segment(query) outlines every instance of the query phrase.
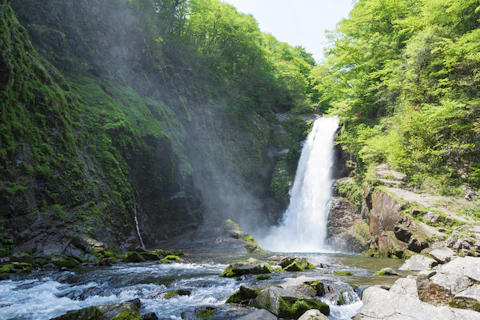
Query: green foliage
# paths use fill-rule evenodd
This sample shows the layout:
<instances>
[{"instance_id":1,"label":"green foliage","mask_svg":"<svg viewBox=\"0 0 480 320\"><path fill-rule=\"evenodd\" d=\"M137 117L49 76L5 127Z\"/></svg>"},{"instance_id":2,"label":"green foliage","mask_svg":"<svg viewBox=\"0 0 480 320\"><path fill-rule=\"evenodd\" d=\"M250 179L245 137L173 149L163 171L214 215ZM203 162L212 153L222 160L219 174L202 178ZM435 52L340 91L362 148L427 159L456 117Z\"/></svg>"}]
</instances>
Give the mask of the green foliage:
<instances>
[{"instance_id":1,"label":"green foliage","mask_svg":"<svg viewBox=\"0 0 480 320\"><path fill-rule=\"evenodd\" d=\"M326 52L328 60L313 70L317 90L322 93L321 100L334 106L330 113L340 115L343 127L338 141L358 158L358 174L364 174L366 169L372 164L388 162L390 166L408 174L410 186L437 193L451 194L456 192L455 186L465 182L480 188L478 169L480 150L478 139L480 109L479 82L480 59L477 52L480 41L478 23L480 16L477 2L472 0L459 2L447 0L405 0L388 3L380 0L364 0L357 2L348 19L342 21L337 29L329 34L331 45Z\"/></svg>"}]
</instances>

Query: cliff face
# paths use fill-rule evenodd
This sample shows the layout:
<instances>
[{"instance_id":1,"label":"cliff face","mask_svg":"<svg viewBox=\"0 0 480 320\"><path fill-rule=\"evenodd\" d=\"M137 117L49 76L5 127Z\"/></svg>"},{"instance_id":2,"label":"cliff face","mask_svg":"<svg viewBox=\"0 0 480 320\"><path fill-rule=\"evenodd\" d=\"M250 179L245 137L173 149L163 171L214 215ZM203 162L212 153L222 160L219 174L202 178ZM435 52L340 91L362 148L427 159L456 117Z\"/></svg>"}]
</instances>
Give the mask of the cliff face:
<instances>
[{"instance_id":1,"label":"cliff face","mask_svg":"<svg viewBox=\"0 0 480 320\"><path fill-rule=\"evenodd\" d=\"M134 218L136 213L143 240L147 246L154 246L159 241L195 228L211 214L231 217L245 225L251 226L275 221L269 214L270 181L279 148L279 136L285 133L272 114L261 114L246 108L228 108L235 102L235 86L221 83L206 83L203 74L193 72L173 45L165 47L157 40L159 32L152 8L140 1L54 1L17 0L12 2L2 0L0 51L1 138L0 171L1 176L0 209L2 247L3 253L9 253L14 242L14 251L31 251L39 253L60 253L69 238L76 235L91 236L121 249L139 243ZM217 85L215 94L208 93L211 85Z\"/></svg>"}]
</instances>

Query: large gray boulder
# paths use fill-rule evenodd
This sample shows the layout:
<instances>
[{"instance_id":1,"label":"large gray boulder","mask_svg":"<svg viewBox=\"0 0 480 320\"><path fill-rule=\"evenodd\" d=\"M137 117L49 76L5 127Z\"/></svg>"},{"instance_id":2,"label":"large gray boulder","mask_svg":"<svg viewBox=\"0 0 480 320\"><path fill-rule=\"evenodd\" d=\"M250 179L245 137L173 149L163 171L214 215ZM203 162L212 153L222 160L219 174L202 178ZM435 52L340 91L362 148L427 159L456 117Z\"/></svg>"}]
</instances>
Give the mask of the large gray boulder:
<instances>
[{"instance_id":1,"label":"large gray boulder","mask_svg":"<svg viewBox=\"0 0 480 320\"><path fill-rule=\"evenodd\" d=\"M462 308L466 308L480 311L480 258L468 257L463 258L458 258L448 263L437 268L436 272L428 275L419 274L417 278L417 285L419 298L423 301L436 305L447 305Z\"/></svg>"},{"instance_id":2,"label":"large gray boulder","mask_svg":"<svg viewBox=\"0 0 480 320\"><path fill-rule=\"evenodd\" d=\"M305 295L292 292L276 287L269 287L262 291L253 302L253 306L260 309L265 309L272 313L278 317L290 319L292 318L297 319L307 311L311 309L319 309L323 314L327 315L330 313L330 309L328 305L320 301Z\"/></svg>"},{"instance_id":3,"label":"large gray boulder","mask_svg":"<svg viewBox=\"0 0 480 320\"><path fill-rule=\"evenodd\" d=\"M417 299L390 291L377 287L369 287L363 293L363 305L358 314L352 319L357 320L376 320L380 319L399 320L423 320L427 319L432 320L480 320L480 313L475 311L458 309L443 306L437 307L421 301Z\"/></svg>"},{"instance_id":4,"label":"large gray boulder","mask_svg":"<svg viewBox=\"0 0 480 320\"><path fill-rule=\"evenodd\" d=\"M275 316L271 313L266 310L262 309L263 310L258 310L252 313L242 317L237 320L277 320L277 317Z\"/></svg>"},{"instance_id":5,"label":"large gray boulder","mask_svg":"<svg viewBox=\"0 0 480 320\"><path fill-rule=\"evenodd\" d=\"M437 249L433 250L429 253L438 263L443 264L447 263L454 259L456 256L455 252L449 248L445 247L446 248Z\"/></svg>"},{"instance_id":6,"label":"large gray boulder","mask_svg":"<svg viewBox=\"0 0 480 320\"><path fill-rule=\"evenodd\" d=\"M404 264L398 269L401 271L418 271L429 270L433 267L438 264L435 260L422 255L413 255L410 259L406 260Z\"/></svg>"},{"instance_id":7,"label":"large gray boulder","mask_svg":"<svg viewBox=\"0 0 480 320\"><path fill-rule=\"evenodd\" d=\"M308 277L303 276L296 278L285 278L283 282L278 285L279 287L288 291L296 293L300 293L312 297L319 296L323 296L325 292L325 288L323 283L318 280Z\"/></svg>"}]
</instances>

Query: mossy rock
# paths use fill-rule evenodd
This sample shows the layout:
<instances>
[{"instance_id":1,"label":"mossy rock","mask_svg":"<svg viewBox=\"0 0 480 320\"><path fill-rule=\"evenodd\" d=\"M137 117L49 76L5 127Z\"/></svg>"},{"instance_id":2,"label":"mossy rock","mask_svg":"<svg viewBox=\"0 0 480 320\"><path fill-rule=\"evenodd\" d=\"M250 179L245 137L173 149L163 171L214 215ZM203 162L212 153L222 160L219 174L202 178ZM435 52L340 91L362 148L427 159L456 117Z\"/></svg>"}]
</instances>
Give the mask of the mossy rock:
<instances>
[{"instance_id":1,"label":"mossy rock","mask_svg":"<svg viewBox=\"0 0 480 320\"><path fill-rule=\"evenodd\" d=\"M57 320L84 320L99 319L132 320L142 320L141 316L139 312L139 308L132 302L123 302L121 303L93 306L77 310L68 311L67 313L59 317L52 319Z\"/></svg>"},{"instance_id":2,"label":"mossy rock","mask_svg":"<svg viewBox=\"0 0 480 320\"><path fill-rule=\"evenodd\" d=\"M139 252L139 253L145 260L150 261L154 261L161 260L161 256L159 256L156 252L152 252L144 251L143 252Z\"/></svg>"},{"instance_id":3,"label":"mossy rock","mask_svg":"<svg viewBox=\"0 0 480 320\"><path fill-rule=\"evenodd\" d=\"M260 289L256 289L243 285L242 285L239 290L232 294L226 301L226 303L235 303L240 304L238 303L246 302L248 303L251 299L255 299L257 297L261 290Z\"/></svg>"},{"instance_id":4,"label":"mossy rock","mask_svg":"<svg viewBox=\"0 0 480 320\"><path fill-rule=\"evenodd\" d=\"M262 276L257 276L256 279L258 281L268 280L271 279L271 276L267 275L260 275Z\"/></svg>"},{"instance_id":5,"label":"mossy rock","mask_svg":"<svg viewBox=\"0 0 480 320\"><path fill-rule=\"evenodd\" d=\"M5 264L1 266L0 267L0 273L10 274L10 270L14 269L14 268L13 264L9 263L10 264Z\"/></svg>"},{"instance_id":6,"label":"mossy rock","mask_svg":"<svg viewBox=\"0 0 480 320\"><path fill-rule=\"evenodd\" d=\"M180 258L178 256L174 255L167 255L166 257L162 259L162 263L167 264L171 263L173 261L180 261Z\"/></svg>"},{"instance_id":7,"label":"mossy rock","mask_svg":"<svg viewBox=\"0 0 480 320\"><path fill-rule=\"evenodd\" d=\"M140 246L136 246L134 249L135 252L142 253L148 252L147 250Z\"/></svg>"},{"instance_id":8,"label":"mossy rock","mask_svg":"<svg viewBox=\"0 0 480 320\"><path fill-rule=\"evenodd\" d=\"M223 277L236 277L249 274L265 274L274 273L270 265L266 263L254 264L240 264L236 264L230 265L218 276Z\"/></svg>"},{"instance_id":9,"label":"mossy rock","mask_svg":"<svg viewBox=\"0 0 480 320\"><path fill-rule=\"evenodd\" d=\"M352 276L352 273L349 271L334 271L334 275L341 276Z\"/></svg>"},{"instance_id":10,"label":"mossy rock","mask_svg":"<svg viewBox=\"0 0 480 320\"><path fill-rule=\"evenodd\" d=\"M73 268L80 267L81 265L79 261L72 257L66 256L53 256L51 259L51 263L55 265L55 267L60 268L65 267L70 269Z\"/></svg>"},{"instance_id":11,"label":"mossy rock","mask_svg":"<svg viewBox=\"0 0 480 320\"><path fill-rule=\"evenodd\" d=\"M106 258L102 258L98 263L99 266L112 266L112 265L117 263L117 261L116 257L104 257Z\"/></svg>"},{"instance_id":12,"label":"mossy rock","mask_svg":"<svg viewBox=\"0 0 480 320\"><path fill-rule=\"evenodd\" d=\"M289 291L276 287L268 287L260 292L253 302L253 306L260 309L265 309L277 316L277 317L289 319L297 319L310 309L316 309L326 315L329 315L330 309L328 305L314 298L302 294Z\"/></svg>"},{"instance_id":13,"label":"mossy rock","mask_svg":"<svg viewBox=\"0 0 480 320\"><path fill-rule=\"evenodd\" d=\"M10 259L11 262L20 262L20 263L24 262L28 263L33 264L33 263L35 259L30 254L23 252L22 252L11 256Z\"/></svg>"},{"instance_id":14,"label":"mossy rock","mask_svg":"<svg viewBox=\"0 0 480 320\"><path fill-rule=\"evenodd\" d=\"M304 272L305 270L299 263L295 262L292 263L284 268L283 270L285 271L294 272Z\"/></svg>"},{"instance_id":15,"label":"mossy rock","mask_svg":"<svg viewBox=\"0 0 480 320\"><path fill-rule=\"evenodd\" d=\"M126 262L143 262L146 260L137 252L128 252L123 260Z\"/></svg>"}]
</instances>

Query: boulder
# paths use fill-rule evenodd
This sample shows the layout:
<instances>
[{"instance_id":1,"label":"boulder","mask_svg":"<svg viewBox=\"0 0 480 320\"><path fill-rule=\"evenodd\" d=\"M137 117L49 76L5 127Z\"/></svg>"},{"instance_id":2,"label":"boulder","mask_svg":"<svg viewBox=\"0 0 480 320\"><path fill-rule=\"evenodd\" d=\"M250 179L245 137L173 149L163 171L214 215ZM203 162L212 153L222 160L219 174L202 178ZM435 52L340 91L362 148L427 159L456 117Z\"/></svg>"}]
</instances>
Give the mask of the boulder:
<instances>
[{"instance_id":1,"label":"boulder","mask_svg":"<svg viewBox=\"0 0 480 320\"><path fill-rule=\"evenodd\" d=\"M328 318L324 315L318 310L314 309L313 309L304 313L298 320L328 320Z\"/></svg>"},{"instance_id":2,"label":"boulder","mask_svg":"<svg viewBox=\"0 0 480 320\"><path fill-rule=\"evenodd\" d=\"M264 263L254 264L248 264L236 263L228 266L220 275L220 277L237 277L248 274L268 274L273 272L272 268L268 264Z\"/></svg>"},{"instance_id":3,"label":"boulder","mask_svg":"<svg viewBox=\"0 0 480 320\"><path fill-rule=\"evenodd\" d=\"M427 240L421 237L414 237L412 238L411 238L408 244L408 249L414 252L420 253L423 250L429 247L429 244Z\"/></svg>"},{"instance_id":4,"label":"boulder","mask_svg":"<svg viewBox=\"0 0 480 320\"><path fill-rule=\"evenodd\" d=\"M280 260L279 265L286 271L298 271L302 272L308 269L313 269L315 268L313 264L312 264L305 258L293 257L295 258L288 257L284 257L284 258Z\"/></svg>"},{"instance_id":5,"label":"boulder","mask_svg":"<svg viewBox=\"0 0 480 320\"><path fill-rule=\"evenodd\" d=\"M480 258L466 257L464 258L458 258L446 264L439 267L434 274L425 275L420 273L417 278L417 283L418 293L420 300L436 305L446 305L480 311Z\"/></svg>"},{"instance_id":6,"label":"boulder","mask_svg":"<svg viewBox=\"0 0 480 320\"><path fill-rule=\"evenodd\" d=\"M418 271L429 270L437 264L435 260L422 255L413 255L410 259L406 260L404 264L398 269L401 271Z\"/></svg>"},{"instance_id":7,"label":"boulder","mask_svg":"<svg viewBox=\"0 0 480 320\"><path fill-rule=\"evenodd\" d=\"M142 318L139 312L140 300L136 299L132 301L111 304L87 307L79 310L68 311L67 313L59 317L53 318L55 320L83 320L92 319L105 320L109 320L113 318L118 319L141 320Z\"/></svg>"},{"instance_id":8,"label":"boulder","mask_svg":"<svg viewBox=\"0 0 480 320\"><path fill-rule=\"evenodd\" d=\"M249 303L251 300L256 298L260 290L255 289L251 287L244 285L242 285L238 291L237 291L229 297L226 301L226 303L238 303L240 304L245 303Z\"/></svg>"},{"instance_id":9,"label":"boulder","mask_svg":"<svg viewBox=\"0 0 480 320\"><path fill-rule=\"evenodd\" d=\"M325 293L325 287L323 283L313 278L306 277L302 276L297 278L286 278L282 283L277 286L281 288L291 292L303 294L312 297L319 296L323 296Z\"/></svg>"},{"instance_id":10,"label":"boulder","mask_svg":"<svg viewBox=\"0 0 480 320\"><path fill-rule=\"evenodd\" d=\"M137 252L135 251L133 252L128 252L123 260L126 262L142 262L146 260Z\"/></svg>"},{"instance_id":11,"label":"boulder","mask_svg":"<svg viewBox=\"0 0 480 320\"><path fill-rule=\"evenodd\" d=\"M254 307L265 309L269 311L278 317L285 318L299 318L302 314L311 309L319 309L323 314L328 315L330 310L328 305L315 299L305 295L291 292L277 287L269 287L269 288L262 290L253 303Z\"/></svg>"},{"instance_id":12,"label":"boulder","mask_svg":"<svg viewBox=\"0 0 480 320\"><path fill-rule=\"evenodd\" d=\"M443 264L449 262L455 258L456 256L455 252L449 248L445 247L446 248L436 249L429 252L429 253L438 263Z\"/></svg>"},{"instance_id":13,"label":"boulder","mask_svg":"<svg viewBox=\"0 0 480 320\"><path fill-rule=\"evenodd\" d=\"M358 314L352 319L357 320L392 319L399 319L420 320L431 319L454 320L462 319L463 320L480 320L480 314L474 311L451 308L446 306L439 307L428 304L412 297L403 295L391 290L389 291L376 287L370 287L364 290L362 298L363 305Z\"/></svg>"},{"instance_id":14,"label":"boulder","mask_svg":"<svg viewBox=\"0 0 480 320\"><path fill-rule=\"evenodd\" d=\"M394 285L390 288L390 292L398 294L402 296L409 297L413 299L418 299L417 284L416 277L412 276L413 275L409 275L405 278L401 278L396 281Z\"/></svg>"},{"instance_id":15,"label":"boulder","mask_svg":"<svg viewBox=\"0 0 480 320\"><path fill-rule=\"evenodd\" d=\"M237 320L277 320L277 317L275 316L271 313L266 310L262 309L263 310L258 310L252 313L242 317Z\"/></svg>"}]
</instances>

